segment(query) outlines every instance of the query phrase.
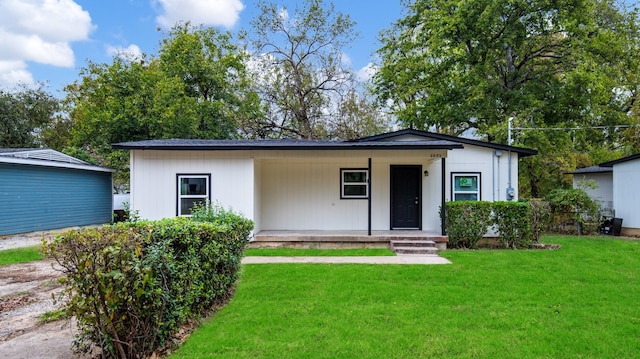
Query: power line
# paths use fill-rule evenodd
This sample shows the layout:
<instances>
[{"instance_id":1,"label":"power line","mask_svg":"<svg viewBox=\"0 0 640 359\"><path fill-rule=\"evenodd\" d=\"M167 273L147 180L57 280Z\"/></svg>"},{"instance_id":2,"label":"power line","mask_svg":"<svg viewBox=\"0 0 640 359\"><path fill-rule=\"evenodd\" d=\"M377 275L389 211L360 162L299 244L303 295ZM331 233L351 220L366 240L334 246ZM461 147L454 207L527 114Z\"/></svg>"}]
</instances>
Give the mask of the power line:
<instances>
[{"instance_id":1,"label":"power line","mask_svg":"<svg viewBox=\"0 0 640 359\"><path fill-rule=\"evenodd\" d=\"M573 127L566 127L562 128L560 127L551 128L545 127L540 128L540 127L535 128L531 127L512 127L511 130L569 130L592 129L598 129L619 128L623 128L636 127L640 125L612 125L610 126L595 126Z\"/></svg>"}]
</instances>

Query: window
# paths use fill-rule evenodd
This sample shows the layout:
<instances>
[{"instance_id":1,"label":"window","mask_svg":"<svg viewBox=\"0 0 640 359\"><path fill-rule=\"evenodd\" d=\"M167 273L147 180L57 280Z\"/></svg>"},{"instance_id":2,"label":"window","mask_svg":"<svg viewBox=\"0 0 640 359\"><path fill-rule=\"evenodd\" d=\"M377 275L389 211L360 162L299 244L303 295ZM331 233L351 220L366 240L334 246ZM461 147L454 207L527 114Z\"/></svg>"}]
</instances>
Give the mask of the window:
<instances>
[{"instance_id":1,"label":"window","mask_svg":"<svg viewBox=\"0 0 640 359\"><path fill-rule=\"evenodd\" d=\"M364 199L368 198L368 169L341 169L341 199Z\"/></svg>"},{"instance_id":2,"label":"window","mask_svg":"<svg viewBox=\"0 0 640 359\"><path fill-rule=\"evenodd\" d=\"M481 183L480 179L481 179L480 173L452 173L452 178L453 186L452 190L453 194L452 196L454 201L460 201L464 200L477 201L481 199L480 193Z\"/></svg>"},{"instance_id":3,"label":"window","mask_svg":"<svg viewBox=\"0 0 640 359\"><path fill-rule=\"evenodd\" d=\"M204 203L208 200L210 200L210 174L177 174L177 191L178 195L177 202L177 215L182 216L190 216L194 204L199 203Z\"/></svg>"}]
</instances>

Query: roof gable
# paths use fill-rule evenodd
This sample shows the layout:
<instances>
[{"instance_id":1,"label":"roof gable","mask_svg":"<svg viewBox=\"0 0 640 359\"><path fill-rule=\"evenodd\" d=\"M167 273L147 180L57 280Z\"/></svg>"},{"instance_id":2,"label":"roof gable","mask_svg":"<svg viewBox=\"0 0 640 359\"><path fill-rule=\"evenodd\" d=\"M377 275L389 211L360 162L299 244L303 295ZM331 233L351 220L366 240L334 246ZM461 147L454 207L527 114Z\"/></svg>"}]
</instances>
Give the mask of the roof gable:
<instances>
[{"instance_id":1,"label":"roof gable","mask_svg":"<svg viewBox=\"0 0 640 359\"><path fill-rule=\"evenodd\" d=\"M518 153L522 157L538 154L536 150L500 144L482 141L459 137L412 129L405 129L398 131L377 135L366 137L354 141L359 142L382 141L403 141L407 139L425 141L430 141L441 140L490 148L498 150L511 151Z\"/></svg>"},{"instance_id":2,"label":"roof gable","mask_svg":"<svg viewBox=\"0 0 640 359\"><path fill-rule=\"evenodd\" d=\"M0 163L7 163L31 165L68 168L108 172L113 172L112 169L96 166L76 158L54 150L46 148L40 148L36 149L30 148L0 148Z\"/></svg>"}]
</instances>

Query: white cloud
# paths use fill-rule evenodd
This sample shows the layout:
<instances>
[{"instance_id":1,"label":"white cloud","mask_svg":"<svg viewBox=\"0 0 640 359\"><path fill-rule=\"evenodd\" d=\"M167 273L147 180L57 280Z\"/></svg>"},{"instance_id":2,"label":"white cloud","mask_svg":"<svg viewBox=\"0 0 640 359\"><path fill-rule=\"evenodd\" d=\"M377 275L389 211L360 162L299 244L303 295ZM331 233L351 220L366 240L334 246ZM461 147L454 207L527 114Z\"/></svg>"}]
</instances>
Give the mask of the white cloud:
<instances>
[{"instance_id":1,"label":"white cloud","mask_svg":"<svg viewBox=\"0 0 640 359\"><path fill-rule=\"evenodd\" d=\"M9 88L21 83L29 85L35 83L35 82L30 72L26 70L26 64L21 61L0 61L0 88L5 87Z\"/></svg>"},{"instance_id":2,"label":"white cloud","mask_svg":"<svg viewBox=\"0 0 640 359\"><path fill-rule=\"evenodd\" d=\"M356 76L357 80L361 82L365 82L370 80L377 71L379 69L372 63L368 63L367 65L357 71Z\"/></svg>"},{"instance_id":3,"label":"white cloud","mask_svg":"<svg viewBox=\"0 0 640 359\"><path fill-rule=\"evenodd\" d=\"M107 48L107 54L110 56L117 56L125 60L137 61L142 59L142 52L139 46L135 45L136 44L132 44L125 48L121 47L109 46Z\"/></svg>"},{"instance_id":4,"label":"white cloud","mask_svg":"<svg viewBox=\"0 0 640 359\"><path fill-rule=\"evenodd\" d=\"M182 21L188 21L195 25L203 24L216 26L220 25L229 28L233 27L237 22L239 18L239 14L244 8L243 3L239 0L157 0L161 6L162 10L162 14L156 18L157 22L161 25L168 28L172 27L176 23Z\"/></svg>"},{"instance_id":5,"label":"white cloud","mask_svg":"<svg viewBox=\"0 0 640 359\"><path fill-rule=\"evenodd\" d=\"M33 79L27 68L27 61L60 67L73 67L75 61L70 42L86 40L93 29L90 14L72 0L1 0L0 6L0 62L4 65L0 66L0 85L14 85L18 82L31 83Z\"/></svg>"}]
</instances>

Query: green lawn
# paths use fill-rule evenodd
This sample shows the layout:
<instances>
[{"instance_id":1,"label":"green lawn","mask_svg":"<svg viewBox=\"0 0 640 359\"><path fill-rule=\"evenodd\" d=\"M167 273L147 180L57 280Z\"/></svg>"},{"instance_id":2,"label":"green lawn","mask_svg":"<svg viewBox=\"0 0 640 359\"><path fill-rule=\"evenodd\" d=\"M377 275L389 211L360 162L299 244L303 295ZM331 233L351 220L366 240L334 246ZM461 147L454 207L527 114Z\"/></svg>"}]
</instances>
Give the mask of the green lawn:
<instances>
[{"instance_id":1,"label":"green lawn","mask_svg":"<svg viewBox=\"0 0 640 359\"><path fill-rule=\"evenodd\" d=\"M395 253L388 249L383 248L377 249L304 249L282 248L278 248L276 249L247 249L245 252L245 256L395 256Z\"/></svg>"},{"instance_id":2,"label":"green lawn","mask_svg":"<svg viewBox=\"0 0 640 359\"><path fill-rule=\"evenodd\" d=\"M640 242L606 238L546 237L543 242L563 244L561 250L479 251L447 251L440 254L452 261L453 265L357 265L291 264L245 265L235 296L227 306L203 324L173 357L178 358L524 358L635 358L640 352Z\"/></svg>"},{"instance_id":3,"label":"green lawn","mask_svg":"<svg viewBox=\"0 0 640 359\"><path fill-rule=\"evenodd\" d=\"M40 251L40 246L31 246L27 247L3 250L0 251L0 265L5 265L17 263L21 263L39 260L44 259L44 257Z\"/></svg>"}]
</instances>

